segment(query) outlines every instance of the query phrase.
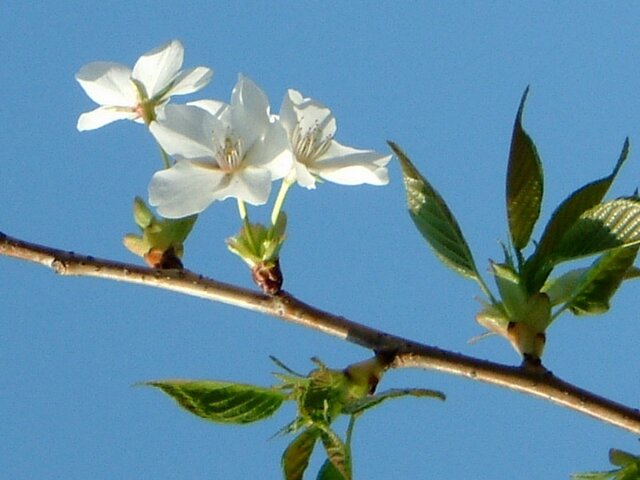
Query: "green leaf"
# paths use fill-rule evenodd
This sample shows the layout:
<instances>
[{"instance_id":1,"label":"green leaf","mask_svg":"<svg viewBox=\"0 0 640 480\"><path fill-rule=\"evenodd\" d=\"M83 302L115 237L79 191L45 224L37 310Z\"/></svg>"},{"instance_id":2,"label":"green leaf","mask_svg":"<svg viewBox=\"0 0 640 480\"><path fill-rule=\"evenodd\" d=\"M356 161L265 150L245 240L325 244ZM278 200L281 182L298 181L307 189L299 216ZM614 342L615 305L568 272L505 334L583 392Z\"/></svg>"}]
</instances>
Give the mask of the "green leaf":
<instances>
[{"instance_id":1,"label":"green leaf","mask_svg":"<svg viewBox=\"0 0 640 480\"><path fill-rule=\"evenodd\" d=\"M422 235L432 248L439 259L446 265L466 277L479 280L479 275L473 257L454 216L441 196L419 172L400 148L394 142L388 142L399 161L402 168L408 208L412 219Z\"/></svg>"},{"instance_id":2,"label":"green leaf","mask_svg":"<svg viewBox=\"0 0 640 480\"><path fill-rule=\"evenodd\" d=\"M288 480L301 480L308 466L310 457L313 451L317 439L320 434L320 430L314 427L305 430L292 441L284 452L281 462L285 479Z\"/></svg>"},{"instance_id":3,"label":"green leaf","mask_svg":"<svg viewBox=\"0 0 640 480\"><path fill-rule=\"evenodd\" d=\"M275 225L270 225L267 227L258 223L248 223L242 227L239 233L235 236L227 239L227 247L233 253L239 256L251 267L263 263L273 263L277 261L279 257L279 253L286 239L285 233L287 220L285 212L280 212Z\"/></svg>"},{"instance_id":4,"label":"green leaf","mask_svg":"<svg viewBox=\"0 0 640 480\"><path fill-rule=\"evenodd\" d=\"M576 473L571 475L571 480L610 480L615 478L615 472L585 472L583 473Z\"/></svg>"},{"instance_id":5,"label":"green leaf","mask_svg":"<svg viewBox=\"0 0 640 480\"><path fill-rule=\"evenodd\" d=\"M597 205L583 213L580 217L563 236L549 256L551 261L555 263L587 256L624 246L630 246L640 242L640 202L636 199L618 199Z\"/></svg>"},{"instance_id":6,"label":"green leaf","mask_svg":"<svg viewBox=\"0 0 640 480\"><path fill-rule=\"evenodd\" d=\"M583 213L600 203L611 186L628 155L629 149L629 142L628 137L624 143L621 153L611 174L605 177L587 184L572 193L556 208L547 224L534 253L528 262L525 271L533 281L530 290L537 290L544 282L550 270L548 265L544 268L546 259L556 247L565 232L573 226ZM538 272L541 267L546 271Z\"/></svg>"},{"instance_id":7,"label":"green leaf","mask_svg":"<svg viewBox=\"0 0 640 480\"><path fill-rule=\"evenodd\" d=\"M343 408L349 389L349 383L343 371L329 369L322 365L319 368L314 370L308 375L308 382L305 387L300 390L297 400L299 412L300 416L316 421L330 423L339 415Z\"/></svg>"},{"instance_id":8,"label":"green leaf","mask_svg":"<svg viewBox=\"0 0 640 480\"><path fill-rule=\"evenodd\" d=\"M617 474L616 480L640 480L640 468L637 464L623 469Z\"/></svg>"},{"instance_id":9,"label":"green leaf","mask_svg":"<svg viewBox=\"0 0 640 480\"><path fill-rule=\"evenodd\" d=\"M316 480L345 480L345 478L329 459L327 459L322 466L317 475Z\"/></svg>"},{"instance_id":10,"label":"green leaf","mask_svg":"<svg viewBox=\"0 0 640 480\"><path fill-rule=\"evenodd\" d=\"M342 441L338 435L326 426L321 433L321 437L323 445L327 454L328 459L342 476L344 480L351 480L351 469L347 446Z\"/></svg>"},{"instance_id":11,"label":"green leaf","mask_svg":"<svg viewBox=\"0 0 640 480\"><path fill-rule=\"evenodd\" d=\"M507 338L508 328L510 321L509 317L503 304L499 303L494 304L484 303L483 301L483 308L478 313L475 318L476 322L488 330L493 334L497 334Z\"/></svg>"},{"instance_id":12,"label":"green leaf","mask_svg":"<svg viewBox=\"0 0 640 480\"><path fill-rule=\"evenodd\" d=\"M192 216L176 219L169 219L153 220L148 227L143 230L143 239L152 247L165 249L173 245L182 245L191 231L197 219L197 214Z\"/></svg>"},{"instance_id":13,"label":"green leaf","mask_svg":"<svg viewBox=\"0 0 640 480\"><path fill-rule=\"evenodd\" d=\"M636 480L640 479L640 457L631 454L617 449L611 449L609 453L609 459L612 464L620 468L611 471L578 473L571 476L572 480Z\"/></svg>"},{"instance_id":14,"label":"green leaf","mask_svg":"<svg viewBox=\"0 0 640 480\"><path fill-rule=\"evenodd\" d=\"M517 250L521 250L528 244L535 224L539 216L543 193L543 175L542 166L534 142L522 127L522 119L524 107L529 89L527 86L522 97L514 125L507 172L506 193L507 213L510 233L513 245Z\"/></svg>"},{"instance_id":15,"label":"green leaf","mask_svg":"<svg viewBox=\"0 0 640 480\"><path fill-rule=\"evenodd\" d=\"M184 243L192 229L197 219L197 215L176 219L156 218L143 200L139 197L135 197L133 208L134 219L141 231L139 235L127 234L123 240L124 246L135 255L143 257L146 263L154 268L183 268L181 260L184 252Z\"/></svg>"},{"instance_id":16,"label":"green leaf","mask_svg":"<svg viewBox=\"0 0 640 480\"><path fill-rule=\"evenodd\" d=\"M640 277L640 268L639 268L635 266L631 266L627 271L625 274L624 280L628 280L635 279Z\"/></svg>"},{"instance_id":17,"label":"green leaf","mask_svg":"<svg viewBox=\"0 0 640 480\"><path fill-rule=\"evenodd\" d=\"M180 406L193 414L205 419L220 423L244 424L253 422L270 417L281 405L288 395L278 390L257 386L234 383L202 380L163 380L157 381L145 382L145 385L152 386L160 389L175 400Z\"/></svg>"},{"instance_id":18,"label":"green leaf","mask_svg":"<svg viewBox=\"0 0 640 480\"><path fill-rule=\"evenodd\" d=\"M576 291L582 283L589 267L572 269L556 278L549 278L540 291L548 295L551 306L555 306L561 304L569 302L574 296Z\"/></svg>"},{"instance_id":19,"label":"green leaf","mask_svg":"<svg viewBox=\"0 0 640 480\"><path fill-rule=\"evenodd\" d=\"M621 450L612 448L609 452L609 459L611 464L618 466L624 467L635 463L640 466L640 457Z\"/></svg>"},{"instance_id":20,"label":"green leaf","mask_svg":"<svg viewBox=\"0 0 640 480\"><path fill-rule=\"evenodd\" d=\"M136 255L142 257L150 251L150 245L144 239L139 236L132 234L127 234L123 239L123 243L126 248L131 252Z\"/></svg>"},{"instance_id":21,"label":"green leaf","mask_svg":"<svg viewBox=\"0 0 640 480\"><path fill-rule=\"evenodd\" d=\"M305 375L304 375L293 370L286 365L280 360L276 357L272 355L268 356L272 362L277 366L283 370L288 373L293 377L301 378L305 378ZM280 374L275 374L278 375Z\"/></svg>"},{"instance_id":22,"label":"green leaf","mask_svg":"<svg viewBox=\"0 0 640 480\"><path fill-rule=\"evenodd\" d=\"M638 253L638 246L615 249L605 253L584 273L582 280L572 298L567 304L570 310L576 315L599 314L606 312L610 306L609 302L625 278L627 271L634 261Z\"/></svg>"},{"instance_id":23,"label":"green leaf","mask_svg":"<svg viewBox=\"0 0 640 480\"><path fill-rule=\"evenodd\" d=\"M408 388L406 389L392 389L373 395L365 397L353 402L351 402L345 407L344 412L353 415L359 414L366 410L376 406L385 401L391 399L409 396L423 398L425 397L438 399L444 401L447 397L441 392L429 389L413 388Z\"/></svg>"},{"instance_id":24,"label":"green leaf","mask_svg":"<svg viewBox=\"0 0 640 480\"><path fill-rule=\"evenodd\" d=\"M153 214L144 201L141 197L136 196L134 200L133 213L134 219L137 225L143 230L149 226L155 219Z\"/></svg>"},{"instance_id":25,"label":"green leaf","mask_svg":"<svg viewBox=\"0 0 640 480\"><path fill-rule=\"evenodd\" d=\"M501 297L503 305L508 315L511 319L516 319L521 316L526 307L528 301L528 297L527 293L521 284L521 280L519 276L510 265L491 262L490 266L490 270L493 275Z\"/></svg>"}]
</instances>

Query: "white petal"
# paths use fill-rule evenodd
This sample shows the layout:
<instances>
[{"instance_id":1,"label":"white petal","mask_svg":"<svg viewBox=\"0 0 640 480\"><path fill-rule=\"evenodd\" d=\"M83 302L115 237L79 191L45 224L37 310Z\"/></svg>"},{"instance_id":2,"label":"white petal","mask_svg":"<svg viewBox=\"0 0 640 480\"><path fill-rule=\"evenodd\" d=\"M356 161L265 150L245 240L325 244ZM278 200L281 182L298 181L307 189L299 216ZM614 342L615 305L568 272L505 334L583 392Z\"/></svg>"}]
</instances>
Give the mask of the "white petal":
<instances>
[{"instance_id":1,"label":"white petal","mask_svg":"<svg viewBox=\"0 0 640 480\"><path fill-rule=\"evenodd\" d=\"M224 102L215 100L207 99L194 101L186 103L187 105L194 106L208 111L211 115L215 116L219 116L223 110L229 108L229 105Z\"/></svg>"},{"instance_id":2,"label":"white petal","mask_svg":"<svg viewBox=\"0 0 640 480\"><path fill-rule=\"evenodd\" d=\"M300 105L296 107L296 113L298 117L298 124L302 133L311 132L317 130L322 133L319 135L324 138L331 138L335 135L336 129L336 121L333 115L329 109L320 103L308 99Z\"/></svg>"},{"instance_id":3,"label":"white petal","mask_svg":"<svg viewBox=\"0 0 640 480\"><path fill-rule=\"evenodd\" d=\"M218 144L214 143L215 139L213 135L215 131L223 130L219 121L208 112L195 106L181 105L168 105L164 108L162 119L151 123L149 129L160 145L168 154L182 158L190 158L211 157L215 155Z\"/></svg>"},{"instance_id":4,"label":"white petal","mask_svg":"<svg viewBox=\"0 0 640 480\"><path fill-rule=\"evenodd\" d=\"M261 205L267 203L271 188L271 175L268 170L262 168L248 167L230 176L230 181L225 187L217 189L215 193L215 198L219 200L223 200L231 197L240 199L252 205Z\"/></svg>"},{"instance_id":5,"label":"white petal","mask_svg":"<svg viewBox=\"0 0 640 480\"><path fill-rule=\"evenodd\" d=\"M290 174L295 160L294 156L290 150L284 150L276 156L268 163L262 166L271 172L271 176L273 181L283 178Z\"/></svg>"},{"instance_id":6,"label":"white petal","mask_svg":"<svg viewBox=\"0 0 640 480\"><path fill-rule=\"evenodd\" d=\"M308 168L303 164L296 161L294 165L295 171L295 178L298 184L299 185L308 189L316 189L316 176L312 175Z\"/></svg>"},{"instance_id":7,"label":"white petal","mask_svg":"<svg viewBox=\"0 0 640 480\"><path fill-rule=\"evenodd\" d=\"M254 143L251 149L247 154L245 158L245 164L264 167L271 172L272 180L277 180L286 176L291 170L293 164L294 158L286 132L280 123L274 123L269 126L267 135L262 139Z\"/></svg>"},{"instance_id":8,"label":"white petal","mask_svg":"<svg viewBox=\"0 0 640 480\"><path fill-rule=\"evenodd\" d=\"M133 120L137 118L138 114L130 110L116 109L106 106L108 107L99 107L92 111L81 114L78 119L77 126L77 130L82 131L93 130L118 120L127 119Z\"/></svg>"},{"instance_id":9,"label":"white petal","mask_svg":"<svg viewBox=\"0 0 640 480\"><path fill-rule=\"evenodd\" d=\"M176 78L171 89L171 95L180 95L192 93L200 90L206 86L210 81L213 75L213 71L211 69L204 67L195 67L195 68L183 71Z\"/></svg>"},{"instance_id":10,"label":"white petal","mask_svg":"<svg viewBox=\"0 0 640 480\"><path fill-rule=\"evenodd\" d=\"M358 185L364 183L374 185L385 185L389 182L386 166L391 159L391 155L385 156L372 151L354 149L350 147L343 146L333 141L325 155L311 166L311 170L322 178L335 183L346 185Z\"/></svg>"},{"instance_id":11,"label":"white petal","mask_svg":"<svg viewBox=\"0 0 640 480\"><path fill-rule=\"evenodd\" d=\"M176 76L179 72L183 62L184 49L181 43L177 39L170 42L150 51L139 58L134 67L132 77L142 82L146 89L149 99L153 97L167 86Z\"/></svg>"},{"instance_id":12,"label":"white petal","mask_svg":"<svg viewBox=\"0 0 640 480\"><path fill-rule=\"evenodd\" d=\"M270 124L269 105L266 95L257 85L248 78L240 75L237 83L232 92L230 112L230 120L234 131L242 138L247 149L257 140L265 135Z\"/></svg>"},{"instance_id":13,"label":"white petal","mask_svg":"<svg viewBox=\"0 0 640 480\"><path fill-rule=\"evenodd\" d=\"M82 67L78 72L75 77L89 97L95 102L100 105L130 106L132 107L137 104L137 97L134 85L131 80L131 70L127 67L118 63L108 62L93 62Z\"/></svg>"},{"instance_id":14,"label":"white petal","mask_svg":"<svg viewBox=\"0 0 640 480\"><path fill-rule=\"evenodd\" d=\"M197 163L185 160L177 162L173 167L154 173L149 186L149 203L157 208L158 212L165 218L180 218L201 212L215 200L215 190L224 179L225 174L214 168L207 168L201 163Z\"/></svg>"},{"instance_id":15,"label":"white petal","mask_svg":"<svg viewBox=\"0 0 640 480\"><path fill-rule=\"evenodd\" d=\"M367 184L380 186L385 185L389 182L387 169L383 167L377 167L369 165L352 165L337 169L328 169L320 171L319 174L323 179L339 184L352 186L355 185Z\"/></svg>"},{"instance_id":16,"label":"white petal","mask_svg":"<svg viewBox=\"0 0 640 480\"><path fill-rule=\"evenodd\" d=\"M303 135L314 130L319 130L323 138L333 137L336 131L336 122L334 117L329 108L321 103L309 98L303 98L301 94L294 90L289 90L281 109L280 115L286 117L282 120L288 132L292 134L294 128L299 128Z\"/></svg>"},{"instance_id":17,"label":"white petal","mask_svg":"<svg viewBox=\"0 0 640 480\"><path fill-rule=\"evenodd\" d=\"M279 113L279 121L283 126L287 132L291 135L298 122L298 120L295 109L295 106L304 100L302 96L297 90L289 89L282 102Z\"/></svg>"}]
</instances>

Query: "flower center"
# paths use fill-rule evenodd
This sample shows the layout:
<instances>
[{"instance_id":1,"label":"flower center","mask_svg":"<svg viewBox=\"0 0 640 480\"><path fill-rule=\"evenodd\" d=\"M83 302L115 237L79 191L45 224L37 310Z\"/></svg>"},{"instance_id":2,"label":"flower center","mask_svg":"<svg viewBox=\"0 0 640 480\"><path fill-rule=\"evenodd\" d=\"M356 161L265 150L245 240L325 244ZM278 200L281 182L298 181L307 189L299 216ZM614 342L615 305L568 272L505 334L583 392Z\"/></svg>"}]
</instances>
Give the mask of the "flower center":
<instances>
[{"instance_id":1,"label":"flower center","mask_svg":"<svg viewBox=\"0 0 640 480\"><path fill-rule=\"evenodd\" d=\"M153 99L149 99L146 89L142 83L135 79L131 79L136 91L138 99L138 103L133 111L137 114L138 118L142 118L145 124L148 125L155 119L155 111L156 103Z\"/></svg>"},{"instance_id":2,"label":"flower center","mask_svg":"<svg viewBox=\"0 0 640 480\"><path fill-rule=\"evenodd\" d=\"M292 145L297 161L306 165L310 165L327 151L332 140L332 135L324 135L318 124L303 132L300 126L294 129L292 137Z\"/></svg>"},{"instance_id":3,"label":"flower center","mask_svg":"<svg viewBox=\"0 0 640 480\"><path fill-rule=\"evenodd\" d=\"M224 145L219 148L215 157L220 169L227 173L235 171L240 168L244 156L243 141L239 138L234 140L231 136L225 136Z\"/></svg>"},{"instance_id":4,"label":"flower center","mask_svg":"<svg viewBox=\"0 0 640 480\"><path fill-rule=\"evenodd\" d=\"M134 112L137 114L138 118L142 118L145 124L148 125L156 119L155 110L156 105L152 100L148 100L146 101L142 101L134 108Z\"/></svg>"}]
</instances>

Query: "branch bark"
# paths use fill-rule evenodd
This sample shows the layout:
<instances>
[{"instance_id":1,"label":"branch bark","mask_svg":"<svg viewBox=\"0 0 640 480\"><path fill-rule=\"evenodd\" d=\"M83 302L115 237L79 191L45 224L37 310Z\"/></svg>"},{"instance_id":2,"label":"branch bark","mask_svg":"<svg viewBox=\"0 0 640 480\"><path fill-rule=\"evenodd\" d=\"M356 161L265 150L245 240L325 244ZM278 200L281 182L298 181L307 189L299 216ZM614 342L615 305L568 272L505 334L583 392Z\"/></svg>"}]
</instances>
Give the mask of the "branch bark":
<instances>
[{"instance_id":1,"label":"branch bark","mask_svg":"<svg viewBox=\"0 0 640 480\"><path fill-rule=\"evenodd\" d=\"M40 264L53 270L60 275L90 276L160 288L231 305L269 315L334 336L372 350L392 354L391 368L420 368L440 371L530 394L577 411L634 433L640 435L640 410L621 404L578 387L562 380L543 368L514 367L479 359L427 345L377 330L316 308L303 302L286 292L273 296L266 295L211 279L186 270L160 270L88 256L27 242L11 237L0 232L0 255L16 258Z\"/></svg>"}]
</instances>

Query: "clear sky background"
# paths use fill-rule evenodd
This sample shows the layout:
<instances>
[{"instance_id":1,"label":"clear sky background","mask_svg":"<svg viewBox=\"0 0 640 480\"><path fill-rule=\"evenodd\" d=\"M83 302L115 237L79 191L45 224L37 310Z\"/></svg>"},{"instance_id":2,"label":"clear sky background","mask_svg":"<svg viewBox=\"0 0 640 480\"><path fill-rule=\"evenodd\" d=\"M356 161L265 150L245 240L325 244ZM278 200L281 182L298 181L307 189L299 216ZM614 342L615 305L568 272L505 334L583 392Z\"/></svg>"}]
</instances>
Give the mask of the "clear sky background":
<instances>
[{"instance_id":1,"label":"clear sky background","mask_svg":"<svg viewBox=\"0 0 640 480\"><path fill-rule=\"evenodd\" d=\"M337 139L347 145L386 151L386 139L397 141L450 203L484 273L487 258L501 258L499 240L505 240L504 179L513 120L524 88L532 85L523 123L536 142L547 174L543 218L573 189L610 173L626 136L630 136L633 151L611 195L628 195L639 185L640 99L640 6L633 2L184 2L50 2L4 1L0 7L0 231L28 240L101 257L137 262L121 244L122 235L136 230L130 213L133 196L145 194L149 178L161 165L155 144L142 126L125 121L82 134L75 130L77 116L95 107L73 78L78 69L90 61L109 60L132 65L141 54L173 38L185 43L185 67L204 65L215 69L214 81L202 92L188 98L228 99L239 72L249 76L266 91L276 111L287 88L295 88L331 107L338 121ZM59 278L45 268L0 256L0 479L227 479L280 478L280 456L289 439L269 438L295 415L290 405L266 422L244 427L217 426L186 414L156 390L132 386L138 381L177 377L228 380L270 385L274 368L267 355L275 355L296 370L309 371L311 355L336 368L370 355L359 347L258 314L158 290L87 278ZM295 188L288 197L289 235L282 258L286 289L306 302L378 328L455 351L516 365L520 360L507 343L495 337L470 346L467 341L483 331L474 321L477 287L441 266L414 228L405 209L399 166L392 162L388 187L343 187L326 183L313 192ZM389 402L360 419L354 437L355 473L357 479L414 478L568 479L569 472L608 468L607 451L611 446L639 453L637 437L541 400L437 372L390 371L379 388L410 386L440 389L449 396L446 402L410 399ZM638 282L625 285L608 316L588 318L562 317L549 329L545 364L562 378L632 406L640 404ZM186 267L241 286L252 287L245 265L225 250L224 239L239 229L234 201L215 204L202 215L187 246ZM267 219L268 209L250 211L258 219Z\"/></svg>"}]
</instances>

